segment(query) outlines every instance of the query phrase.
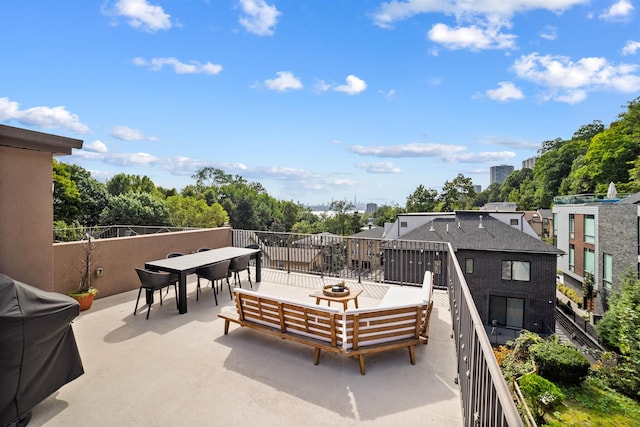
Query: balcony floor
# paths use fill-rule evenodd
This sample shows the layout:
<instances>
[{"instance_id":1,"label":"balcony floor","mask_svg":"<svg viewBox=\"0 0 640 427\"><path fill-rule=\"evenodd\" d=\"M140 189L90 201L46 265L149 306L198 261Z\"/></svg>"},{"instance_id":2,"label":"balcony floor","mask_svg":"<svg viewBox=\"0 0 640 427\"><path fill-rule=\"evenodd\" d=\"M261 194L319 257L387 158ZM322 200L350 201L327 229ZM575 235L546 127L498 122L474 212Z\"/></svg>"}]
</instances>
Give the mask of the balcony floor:
<instances>
[{"instance_id":1,"label":"balcony floor","mask_svg":"<svg viewBox=\"0 0 640 427\"><path fill-rule=\"evenodd\" d=\"M145 305L133 316L137 290L99 299L75 320L73 326L86 373L65 386L34 408L30 426L208 426L215 425L306 426L409 425L462 426L461 400L458 386L454 382L456 371L456 358L447 293L435 290L429 344L416 347L416 366L411 366L407 349L384 352L366 357L366 376L361 376L357 359L322 352L319 365L313 366L313 348L289 341L285 341L233 324L227 337L223 333L224 322L216 316L226 306L232 306L227 288L218 295L219 305L214 305L211 287L204 287L199 301L195 301L195 277L188 285L188 313L178 316L172 289L161 307L157 298L147 321ZM313 303L308 293L340 279L327 278L263 269L262 282L252 287L266 293ZM364 289L359 299L360 307L375 306L386 291L386 286L373 283L350 283L351 289Z\"/></svg>"}]
</instances>

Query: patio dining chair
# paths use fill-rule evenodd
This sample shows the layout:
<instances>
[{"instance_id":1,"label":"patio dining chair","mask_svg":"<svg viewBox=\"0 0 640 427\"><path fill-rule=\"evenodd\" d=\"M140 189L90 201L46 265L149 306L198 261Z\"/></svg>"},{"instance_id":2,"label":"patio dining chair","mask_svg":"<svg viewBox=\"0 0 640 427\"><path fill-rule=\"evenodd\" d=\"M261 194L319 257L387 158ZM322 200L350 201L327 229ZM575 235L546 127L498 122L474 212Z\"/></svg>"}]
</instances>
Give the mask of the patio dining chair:
<instances>
[{"instance_id":1,"label":"patio dining chair","mask_svg":"<svg viewBox=\"0 0 640 427\"><path fill-rule=\"evenodd\" d=\"M173 285L176 290L176 308L178 308L178 301L177 290L175 287L175 281L172 281L172 275L168 273L156 272L139 268L135 268L141 283L134 311L134 317L137 313L139 300L143 289L147 292L147 313L146 318L148 320L153 300L153 294L156 290L159 291L161 305L163 304L162 293L162 289L167 288Z\"/></svg>"},{"instance_id":2,"label":"patio dining chair","mask_svg":"<svg viewBox=\"0 0 640 427\"><path fill-rule=\"evenodd\" d=\"M199 300L199 295L201 290L200 281L201 278L209 280L213 290L215 302L218 306L216 283L218 281L226 280L231 293L228 277L229 266L231 261L229 260L224 260L196 270L197 280L197 300Z\"/></svg>"},{"instance_id":3,"label":"patio dining chair","mask_svg":"<svg viewBox=\"0 0 640 427\"><path fill-rule=\"evenodd\" d=\"M174 273L171 274L174 288L176 288L176 292L177 292L177 288L176 287L179 280L179 275ZM185 254L181 252L172 252L168 254L167 253L166 258L172 258L182 256ZM166 293L167 295L169 291L169 287L167 287Z\"/></svg>"},{"instance_id":4,"label":"patio dining chair","mask_svg":"<svg viewBox=\"0 0 640 427\"><path fill-rule=\"evenodd\" d=\"M229 272L233 274L234 278L234 287L236 286L236 282L239 283L239 286L242 287L240 277L240 272L245 271L246 269L247 273L251 288L252 288L252 284L249 266L249 262L251 258L251 254L247 254L232 259L229 268Z\"/></svg>"}]
</instances>

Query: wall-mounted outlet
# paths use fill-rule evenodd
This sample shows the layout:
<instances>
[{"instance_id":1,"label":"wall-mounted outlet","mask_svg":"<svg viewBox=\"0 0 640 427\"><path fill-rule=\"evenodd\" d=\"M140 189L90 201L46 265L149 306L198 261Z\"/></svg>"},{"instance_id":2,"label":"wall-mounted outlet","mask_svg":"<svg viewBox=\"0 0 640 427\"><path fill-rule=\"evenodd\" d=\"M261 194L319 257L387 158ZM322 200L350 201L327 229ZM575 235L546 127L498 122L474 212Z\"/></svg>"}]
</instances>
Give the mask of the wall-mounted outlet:
<instances>
[{"instance_id":1,"label":"wall-mounted outlet","mask_svg":"<svg viewBox=\"0 0 640 427\"><path fill-rule=\"evenodd\" d=\"M96 276L103 276L104 273L103 268L98 267L97 269L96 267L95 273L96 271Z\"/></svg>"}]
</instances>

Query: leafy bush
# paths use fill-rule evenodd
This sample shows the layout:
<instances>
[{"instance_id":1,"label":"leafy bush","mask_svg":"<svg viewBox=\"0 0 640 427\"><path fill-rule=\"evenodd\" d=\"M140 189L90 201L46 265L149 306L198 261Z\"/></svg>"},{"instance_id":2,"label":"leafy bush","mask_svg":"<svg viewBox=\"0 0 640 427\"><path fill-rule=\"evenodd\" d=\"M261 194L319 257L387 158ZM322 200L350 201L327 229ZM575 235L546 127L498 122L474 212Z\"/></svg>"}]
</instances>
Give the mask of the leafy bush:
<instances>
[{"instance_id":1,"label":"leafy bush","mask_svg":"<svg viewBox=\"0 0 640 427\"><path fill-rule=\"evenodd\" d=\"M611 388L635 400L640 402L640 377L638 374L638 364L633 362L632 359L621 356L611 352L604 352L601 356L597 363L593 367L592 371L594 376Z\"/></svg>"},{"instance_id":2,"label":"leafy bush","mask_svg":"<svg viewBox=\"0 0 640 427\"><path fill-rule=\"evenodd\" d=\"M564 395L556 385L544 378L535 374L529 374L520 378L518 382L521 390L524 395L528 405L533 409L538 424L543 424L543 418L545 413L552 409L564 399Z\"/></svg>"},{"instance_id":3,"label":"leafy bush","mask_svg":"<svg viewBox=\"0 0 640 427\"><path fill-rule=\"evenodd\" d=\"M502 345L497 348L494 348L493 351L499 366L503 367L503 365L504 360L509 356L509 354L513 351L507 347L503 345Z\"/></svg>"},{"instance_id":4,"label":"leafy bush","mask_svg":"<svg viewBox=\"0 0 640 427\"><path fill-rule=\"evenodd\" d=\"M504 357L501 362L501 366L503 375L507 380L511 380L533 371L534 367L529 354L529 348L532 344L543 342L543 338L536 334L523 329L516 340L508 342L507 346L513 349L509 352L505 352Z\"/></svg>"},{"instance_id":5,"label":"leafy bush","mask_svg":"<svg viewBox=\"0 0 640 427\"><path fill-rule=\"evenodd\" d=\"M584 299L580 296L578 294L574 289L568 286L561 284L557 284L557 288L560 292L566 296L572 301L577 304L582 304L583 300Z\"/></svg>"},{"instance_id":6,"label":"leafy bush","mask_svg":"<svg viewBox=\"0 0 640 427\"><path fill-rule=\"evenodd\" d=\"M529 351L534 361L539 368L540 375L552 381L556 381L567 385L578 384L589 374L590 364L586 357L573 347L549 340L530 346Z\"/></svg>"}]
</instances>

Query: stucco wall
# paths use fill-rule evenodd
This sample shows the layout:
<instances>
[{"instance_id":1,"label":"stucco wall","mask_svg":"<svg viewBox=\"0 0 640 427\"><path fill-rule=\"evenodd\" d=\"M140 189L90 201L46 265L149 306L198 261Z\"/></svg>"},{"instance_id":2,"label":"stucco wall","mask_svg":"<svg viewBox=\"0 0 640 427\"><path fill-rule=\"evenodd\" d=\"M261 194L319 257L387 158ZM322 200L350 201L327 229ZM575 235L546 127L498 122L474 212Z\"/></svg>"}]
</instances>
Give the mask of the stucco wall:
<instances>
[{"instance_id":1,"label":"stucco wall","mask_svg":"<svg viewBox=\"0 0 640 427\"><path fill-rule=\"evenodd\" d=\"M28 150L4 146L0 146L0 272L22 282L50 291L53 287L53 251L51 246L53 217L52 204L52 156L51 152Z\"/></svg>"},{"instance_id":2,"label":"stucco wall","mask_svg":"<svg viewBox=\"0 0 640 427\"><path fill-rule=\"evenodd\" d=\"M145 262L163 258L169 253L174 251L186 253L193 252L202 247L216 248L232 245L232 233L231 228L223 227L214 229L196 230L107 239L94 240L95 248L92 252L92 285L99 290L98 298L103 297L139 288L140 283L135 271L135 267L143 268ZM53 270L54 282L53 291L65 293L76 289L80 280L84 248L82 243L78 242L53 244L53 257L54 263ZM96 276L96 268L103 268L103 276ZM49 236L49 245L51 248L51 236Z\"/></svg>"}]
</instances>

